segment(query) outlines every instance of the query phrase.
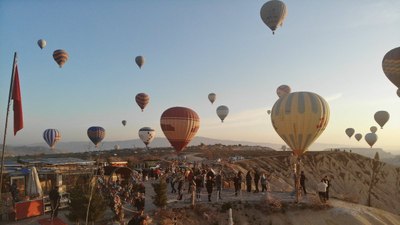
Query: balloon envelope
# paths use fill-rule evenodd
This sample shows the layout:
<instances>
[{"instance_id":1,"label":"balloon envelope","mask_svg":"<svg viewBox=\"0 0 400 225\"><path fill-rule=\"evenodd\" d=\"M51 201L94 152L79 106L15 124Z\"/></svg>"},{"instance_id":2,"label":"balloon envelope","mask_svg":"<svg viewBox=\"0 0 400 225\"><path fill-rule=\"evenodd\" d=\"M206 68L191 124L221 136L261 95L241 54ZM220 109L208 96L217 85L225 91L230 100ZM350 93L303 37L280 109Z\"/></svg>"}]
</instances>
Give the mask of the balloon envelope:
<instances>
[{"instance_id":1,"label":"balloon envelope","mask_svg":"<svg viewBox=\"0 0 400 225\"><path fill-rule=\"evenodd\" d=\"M283 22L286 17L287 13L287 8L285 4L282 1L278 0L271 0L267 2L261 7L260 14L262 21L274 32L277 28L278 26L282 26Z\"/></svg>"},{"instance_id":2,"label":"balloon envelope","mask_svg":"<svg viewBox=\"0 0 400 225\"><path fill-rule=\"evenodd\" d=\"M146 107L149 102L150 98L146 93L140 93L136 95L135 99L137 104L138 104L142 111L143 111L145 107Z\"/></svg>"},{"instance_id":3,"label":"balloon envelope","mask_svg":"<svg viewBox=\"0 0 400 225\"><path fill-rule=\"evenodd\" d=\"M124 126L126 126L127 122L126 120L122 120L123 127Z\"/></svg>"},{"instance_id":4,"label":"balloon envelope","mask_svg":"<svg viewBox=\"0 0 400 225\"><path fill-rule=\"evenodd\" d=\"M58 141L61 140L61 136L59 131L56 129L46 129L43 133L43 137L45 141L50 147L52 149L54 149L55 146Z\"/></svg>"},{"instance_id":5,"label":"balloon envelope","mask_svg":"<svg viewBox=\"0 0 400 225\"><path fill-rule=\"evenodd\" d=\"M352 128L347 128L345 131L345 132L350 139L351 137L355 132L356 131Z\"/></svg>"},{"instance_id":6,"label":"balloon envelope","mask_svg":"<svg viewBox=\"0 0 400 225\"><path fill-rule=\"evenodd\" d=\"M225 118L226 118L229 113L229 108L227 106L223 105L219 106L216 110L216 112L218 116L221 120L221 122L223 122Z\"/></svg>"},{"instance_id":7,"label":"balloon envelope","mask_svg":"<svg viewBox=\"0 0 400 225\"><path fill-rule=\"evenodd\" d=\"M53 52L53 57L56 62L59 66L60 68L63 67L63 66L68 59L69 57L68 53L64 50L60 49Z\"/></svg>"},{"instance_id":8,"label":"balloon envelope","mask_svg":"<svg viewBox=\"0 0 400 225\"><path fill-rule=\"evenodd\" d=\"M389 113L386 111L379 111L375 113L374 116L375 121L381 126L382 129L383 127L389 119L390 117Z\"/></svg>"},{"instance_id":9,"label":"balloon envelope","mask_svg":"<svg viewBox=\"0 0 400 225\"><path fill-rule=\"evenodd\" d=\"M160 121L161 128L164 134L168 140L178 153L182 151L193 138L197 132L200 126L200 120L196 112L188 108L182 107L172 107L163 112L161 116Z\"/></svg>"},{"instance_id":10,"label":"balloon envelope","mask_svg":"<svg viewBox=\"0 0 400 225\"><path fill-rule=\"evenodd\" d=\"M308 148L321 134L327 126L329 119L329 105L322 97L314 93L308 92L295 92L286 95L278 99L273 106L271 114L271 121L275 130L278 134L293 151L295 155L299 156L306 152Z\"/></svg>"},{"instance_id":11,"label":"balloon envelope","mask_svg":"<svg viewBox=\"0 0 400 225\"><path fill-rule=\"evenodd\" d=\"M365 139L366 141L370 146L372 149L372 146L376 143L378 136L374 133L369 133L365 135Z\"/></svg>"},{"instance_id":12,"label":"balloon envelope","mask_svg":"<svg viewBox=\"0 0 400 225\"><path fill-rule=\"evenodd\" d=\"M377 129L377 127L376 126L372 126L371 125L370 130L372 133L376 133Z\"/></svg>"},{"instance_id":13,"label":"balloon envelope","mask_svg":"<svg viewBox=\"0 0 400 225\"><path fill-rule=\"evenodd\" d=\"M387 77L393 84L399 88L400 88L400 47L398 47L393 49L386 53L382 61L382 68L384 72Z\"/></svg>"},{"instance_id":14,"label":"balloon envelope","mask_svg":"<svg viewBox=\"0 0 400 225\"><path fill-rule=\"evenodd\" d=\"M360 141L362 138L362 134L358 133L356 134L354 135L356 136L354 136L357 141Z\"/></svg>"},{"instance_id":15,"label":"balloon envelope","mask_svg":"<svg viewBox=\"0 0 400 225\"><path fill-rule=\"evenodd\" d=\"M285 95L290 93L291 92L291 88L287 85L282 85L278 87L276 91L276 92L279 98L280 97L281 97Z\"/></svg>"},{"instance_id":16,"label":"balloon envelope","mask_svg":"<svg viewBox=\"0 0 400 225\"><path fill-rule=\"evenodd\" d=\"M145 60L143 56L137 56L135 59L135 61L139 68L140 68L144 65L145 61Z\"/></svg>"},{"instance_id":17,"label":"balloon envelope","mask_svg":"<svg viewBox=\"0 0 400 225\"><path fill-rule=\"evenodd\" d=\"M139 130L138 134L140 138L144 143L146 146L146 147L151 143L155 136L155 130L149 127L144 127Z\"/></svg>"},{"instance_id":18,"label":"balloon envelope","mask_svg":"<svg viewBox=\"0 0 400 225\"><path fill-rule=\"evenodd\" d=\"M216 99L216 94L214 93L210 93L208 96L209 101L213 104Z\"/></svg>"},{"instance_id":19,"label":"balloon envelope","mask_svg":"<svg viewBox=\"0 0 400 225\"><path fill-rule=\"evenodd\" d=\"M46 45L47 44L45 40L43 39L39 39L41 40L37 40L39 41L37 42L40 48L43 49Z\"/></svg>"},{"instance_id":20,"label":"balloon envelope","mask_svg":"<svg viewBox=\"0 0 400 225\"><path fill-rule=\"evenodd\" d=\"M87 134L90 140L94 143L97 148L98 146L98 144L104 139L105 135L105 129L101 127L97 126L93 126L89 128L88 127Z\"/></svg>"}]
</instances>

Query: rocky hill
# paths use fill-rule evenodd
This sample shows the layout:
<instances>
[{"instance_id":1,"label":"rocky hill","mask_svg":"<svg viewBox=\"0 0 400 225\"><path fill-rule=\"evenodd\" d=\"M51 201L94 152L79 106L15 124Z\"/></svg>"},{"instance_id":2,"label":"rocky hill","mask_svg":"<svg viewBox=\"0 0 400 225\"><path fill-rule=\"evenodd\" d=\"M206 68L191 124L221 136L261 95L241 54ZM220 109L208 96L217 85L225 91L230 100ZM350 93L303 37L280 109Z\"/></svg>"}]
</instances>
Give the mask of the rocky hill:
<instances>
[{"instance_id":1,"label":"rocky hill","mask_svg":"<svg viewBox=\"0 0 400 225\"><path fill-rule=\"evenodd\" d=\"M396 167L382 162L375 162L375 172L373 172L374 160L354 153L344 152L308 152L302 157L303 169L307 178L306 185L309 192L316 192L316 188L317 184L323 176L327 175L332 178L331 182L330 195L334 198L350 202L379 208L396 214L400 214L400 167ZM242 152L241 155L245 155L246 159L236 162L232 164L228 163L224 164L224 169L228 177L240 170L245 173L249 170L253 171L255 170L266 171L273 174L270 184L272 191L278 191L289 192L293 190L293 176L288 163L289 152L277 152L272 151L265 152L261 155L254 155L250 152ZM222 154L214 153L214 157L226 155L226 153ZM370 184L373 179L373 185Z\"/></svg>"}]
</instances>

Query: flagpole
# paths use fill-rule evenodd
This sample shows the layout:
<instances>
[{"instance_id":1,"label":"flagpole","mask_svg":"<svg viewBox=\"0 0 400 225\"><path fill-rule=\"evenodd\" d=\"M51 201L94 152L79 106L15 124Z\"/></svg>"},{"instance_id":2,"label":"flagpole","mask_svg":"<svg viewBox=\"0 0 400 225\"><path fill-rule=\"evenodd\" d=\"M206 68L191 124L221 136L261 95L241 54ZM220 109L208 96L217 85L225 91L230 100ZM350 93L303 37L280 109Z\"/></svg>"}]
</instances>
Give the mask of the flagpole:
<instances>
[{"instance_id":1,"label":"flagpole","mask_svg":"<svg viewBox=\"0 0 400 225\"><path fill-rule=\"evenodd\" d=\"M1 158L0 177L0 201L1 201L2 197L3 177L4 165L4 156L6 141L6 136L8 124L9 109L10 107L11 96L13 92L13 85L15 69L17 58L17 51L16 53L15 51L14 56L12 71L10 86L8 101L6 116L5 123L4 133L3 138L3 142ZM1 204L1 214L3 214L3 204Z\"/></svg>"}]
</instances>

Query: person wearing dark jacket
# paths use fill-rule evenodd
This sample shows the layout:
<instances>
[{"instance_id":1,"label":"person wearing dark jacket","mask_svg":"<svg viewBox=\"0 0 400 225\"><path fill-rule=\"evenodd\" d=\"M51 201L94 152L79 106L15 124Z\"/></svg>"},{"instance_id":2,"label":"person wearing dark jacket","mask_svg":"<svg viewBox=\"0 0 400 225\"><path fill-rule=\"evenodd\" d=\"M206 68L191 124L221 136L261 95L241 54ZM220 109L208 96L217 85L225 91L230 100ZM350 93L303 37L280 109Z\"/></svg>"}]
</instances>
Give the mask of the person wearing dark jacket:
<instances>
[{"instance_id":1,"label":"person wearing dark jacket","mask_svg":"<svg viewBox=\"0 0 400 225\"><path fill-rule=\"evenodd\" d=\"M303 190L305 196L306 195L307 195L305 184L305 180L307 179L304 174L304 171L301 171L300 180L300 184Z\"/></svg>"},{"instance_id":2,"label":"person wearing dark jacket","mask_svg":"<svg viewBox=\"0 0 400 225\"><path fill-rule=\"evenodd\" d=\"M234 178L233 181L234 181L235 191L235 196L237 196L239 191L241 190L242 178L242 173L240 170Z\"/></svg>"},{"instance_id":3,"label":"person wearing dark jacket","mask_svg":"<svg viewBox=\"0 0 400 225\"><path fill-rule=\"evenodd\" d=\"M215 182L217 193L217 199L222 200L221 196L222 186L222 177L220 173L218 173L215 178Z\"/></svg>"},{"instance_id":4,"label":"person wearing dark jacket","mask_svg":"<svg viewBox=\"0 0 400 225\"><path fill-rule=\"evenodd\" d=\"M214 183L214 182L211 176L208 176L207 179L206 183L206 187L208 194L208 201L211 202L211 197L213 189Z\"/></svg>"},{"instance_id":5,"label":"person wearing dark jacket","mask_svg":"<svg viewBox=\"0 0 400 225\"><path fill-rule=\"evenodd\" d=\"M251 192L251 188L252 178L251 173L249 170L246 175L246 180L247 192Z\"/></svg>"},{"instance_id":6,"label":"person wearing dark jacket","mask_svg":"<svg viewBox=\"0 0 400 225\"><path fill-rule=\"evenodd\" d=\"M260 179L260 175L258 171L256 169L254 176L255 189L254 193L258 193L259 191L259 189L258 184Z\"/></svg>"},{"instance_id":7,"label":"person wearing dark jacket","mask_svg":"<svg viewBox=\"0 0 400 225\"><path fill-rule=\"evenodd\" d=\"M53 218L58 216L58 210L60 202L61 197L58 190L58 186L54 186L54 188L50 191L49 195L51 207L52 211L51 216L52 220Z\"/></svg>"}]
</instances>

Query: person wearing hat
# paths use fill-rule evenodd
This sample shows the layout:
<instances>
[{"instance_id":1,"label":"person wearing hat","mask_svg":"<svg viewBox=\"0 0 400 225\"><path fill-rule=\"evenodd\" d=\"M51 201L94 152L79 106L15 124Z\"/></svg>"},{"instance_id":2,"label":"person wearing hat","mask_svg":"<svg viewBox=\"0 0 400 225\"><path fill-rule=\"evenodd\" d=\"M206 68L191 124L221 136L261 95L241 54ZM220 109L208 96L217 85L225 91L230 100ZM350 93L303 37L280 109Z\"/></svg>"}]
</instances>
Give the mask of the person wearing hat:
<instances>
[{"instance_id":1,"label":"person wearing hat","mask_svg":"<svg viewBox=\"0 0 400 225\"><path fill-rule=\"evenodd\" d=\"M51 219L52 219L58 215L58 210L60 202L61 197L59 192L58 189L59 188L58 186L54 186L54 188L50 191L49 196L52 210L51 215Z\"/></svg>"}]
</instances>

